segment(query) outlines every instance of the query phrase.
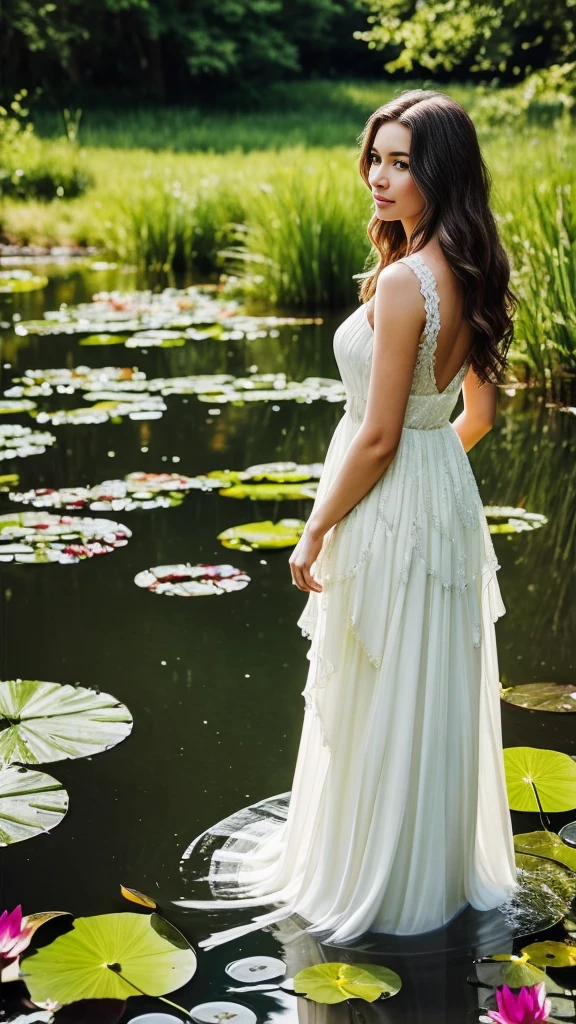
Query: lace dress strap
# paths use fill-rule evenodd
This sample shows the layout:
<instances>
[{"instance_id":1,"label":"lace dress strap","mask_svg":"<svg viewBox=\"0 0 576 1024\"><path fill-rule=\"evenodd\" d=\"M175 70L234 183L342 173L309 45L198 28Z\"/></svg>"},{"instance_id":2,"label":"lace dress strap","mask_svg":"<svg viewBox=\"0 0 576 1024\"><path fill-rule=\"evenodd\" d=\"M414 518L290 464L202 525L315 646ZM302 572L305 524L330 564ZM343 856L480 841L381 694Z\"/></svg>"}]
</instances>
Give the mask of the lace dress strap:
<instances>
[{"instance_id":1,"label":"lace dress strap","mask_svg":"<svg viewBox=\"0 0 576 1024\"><path fill-rule=\"evenodd\" d=\"M434 371L437 340L441 324L439 308L439 300L434 273L417 252L397 260L408 265L420 280L420 291L424 298L426 321L423 337L418 354L415 372L415 384L422 386L428 391L426 384L431 385L434 393L438 392ZM427 374L428 380L423 379Z\"/></svg>"}]
</instances>

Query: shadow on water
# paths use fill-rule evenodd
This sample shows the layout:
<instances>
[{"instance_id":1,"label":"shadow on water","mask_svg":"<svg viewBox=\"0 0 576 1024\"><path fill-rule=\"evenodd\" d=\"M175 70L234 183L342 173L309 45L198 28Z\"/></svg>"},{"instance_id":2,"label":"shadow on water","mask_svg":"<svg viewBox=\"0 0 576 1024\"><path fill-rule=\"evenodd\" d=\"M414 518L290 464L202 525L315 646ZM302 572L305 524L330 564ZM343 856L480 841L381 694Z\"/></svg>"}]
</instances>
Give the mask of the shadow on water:
<instances>
[{"instance_id":1,"label":"shadow on water","mask_svg":"<svg viewBox=\"0 0 576 1024\"><path fill-rule=\"evenodd\" d=\"M295 626L305 596L290 584L289 551L227 552L215 539L218 532L238 522L308 516L312 502L239 503L212 493L197 493L176 508L108 514L134 531L126 548L70 566L1 564L1 677L76 682L109 692L128 705L135 719L131 737L102 756L59 762L55 774L70 793L70 811L54 832L2 849L1 908L23 903L24 913L59 908L80 916L128 909L119 892L119 883L147 892L194 943L216 928L236 923L234 915L176 911L169 901L183 895L178 861L191 840L207 827L244 806L290 788L302 723L307 645ZM533 680L571 682L574 668L576 518L576 417L547 407L541 394L527 390L501 396L496 429L469 454L485 504L520 505L549 517L548 525L531 533L493 538L501 566L499 580L507 613L497 624L501 677L506 686ZM193 474L278 460L322 461L331 435L342 414L341 403L221 405L217 415L193 396L171 396L161 420L50 428L58 443L43 455L2 463L1 473L19 472L21 489L95 483L137 470ZM281 327L279 339L191 342L179 349L79 348L74 336L18 338L8 330L2 331L1 390L26 368L90 365L136 365L150 377L200 373L286 372L291 377L338 376L332 350L333 331L347 312L321 326ZM391 948L382 960L402 975L402 994L388 1003L321 1006L282 992L254 992L250 1004L260 1017L313 1021L433 1022L478 1020L476 991L467 982L474 942L448 952L440 940L438 949L396 962ZM199 954L199 969L191 984L172 997L186 1007L214 998L243 999L226 993L225 964L238 957L264 952L289 960L289 973L320 960L367 959L373 954L317 945L310 936L291 935L287 924ZM252 576L251 586L217 601L164 600L134 586L134 574L148 566L179 562L231 562ZM100 289L131 287L130 277L72 269L59 275L44 292L1 301L0 319L40 317L44 310L85 300ZM576 753L572 716L531 712L506 704L502 706L505 746L528 745ZM515 833L540 828L536 814L513 814ZM126 1019L160 1006L143 998L131 1001ZM1 512L18 508L0 494ZM83 404L78 394L65 397L69 407ZM61 402L57 395L42 401L52 410ZM555 830L574 815L554 816ZM9 421L30 425L31 419L20 414Z\"/></svg>"}]
</instances>

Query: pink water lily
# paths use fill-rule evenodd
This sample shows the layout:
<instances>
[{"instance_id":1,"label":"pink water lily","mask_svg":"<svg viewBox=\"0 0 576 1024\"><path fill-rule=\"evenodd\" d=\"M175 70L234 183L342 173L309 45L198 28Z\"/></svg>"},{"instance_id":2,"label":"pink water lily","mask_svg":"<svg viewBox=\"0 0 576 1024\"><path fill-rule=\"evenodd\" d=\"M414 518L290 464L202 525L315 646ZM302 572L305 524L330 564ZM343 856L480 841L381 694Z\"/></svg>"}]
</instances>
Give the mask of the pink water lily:
<instances>
[{"instance_id":1,"label":"pink water lily","mask_svg":"<svg viewBox=\"0 0 576 1024\"><path fill-rule=\"evenodd\" d=\"M28 947L34 930L32 926L22 928L22 908L19 904L12 912L4 910L0 916L0 969L17 959L21 952Z\"/></svg>"},{"instance_id":2,"label":"pink water lily","mask_svg":"<svg viewBox=\"0 0 576 1024\"><path fill-rule=\"evenodd\" d=\"M545 1022L551 1010L551 1001L546 998L545 982L542 982L534 986L524 987L515 995L507 985L503 985L501 989L496 989L498 1012L488 1010L488 1017L498 1024L538 1024L538 1022Z\"/></svg>"}]
</instances>

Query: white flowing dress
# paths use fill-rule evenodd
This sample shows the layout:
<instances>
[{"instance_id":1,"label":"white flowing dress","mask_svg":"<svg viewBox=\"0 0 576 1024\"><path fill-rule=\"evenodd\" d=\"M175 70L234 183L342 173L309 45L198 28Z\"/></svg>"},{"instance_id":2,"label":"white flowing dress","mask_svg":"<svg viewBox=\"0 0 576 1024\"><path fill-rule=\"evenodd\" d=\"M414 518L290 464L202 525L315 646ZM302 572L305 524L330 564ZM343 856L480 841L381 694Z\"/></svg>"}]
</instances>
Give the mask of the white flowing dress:
<instances>
[{"instance_id":1,"label":"white flowing dress","mask_svg":"<svg viewBox=\"0 0 576 1024\"><path fill-rule=\"evenodd\" d=\"M199 944L208 948L296 914L315 938L330 943L349 943L368 932L413 936L443 926L468 905L488 911L505 903L518 886L504 774L495 622L505 611L496 575L499 569L476 481L464 448L449 419L461 390L469 359L441 393L436 386L434 371L440 311L435 277L419 253L401 259L419 278L426 316L399 446L390 467L359 503L327 533L312 572L324 590L310 593L297 625L310 642L303 728L291 792L262 801L232 817L228 836L212 856L208 877L214 900L178 900L179 905L207 909L271 905L275 908L237 927L214 933ZM347 395L344 414L331 437L314 505L325 496L363 419L369 386L373 333L363 304L336 329L333 348Z\"/></svg>"}]
</instances>

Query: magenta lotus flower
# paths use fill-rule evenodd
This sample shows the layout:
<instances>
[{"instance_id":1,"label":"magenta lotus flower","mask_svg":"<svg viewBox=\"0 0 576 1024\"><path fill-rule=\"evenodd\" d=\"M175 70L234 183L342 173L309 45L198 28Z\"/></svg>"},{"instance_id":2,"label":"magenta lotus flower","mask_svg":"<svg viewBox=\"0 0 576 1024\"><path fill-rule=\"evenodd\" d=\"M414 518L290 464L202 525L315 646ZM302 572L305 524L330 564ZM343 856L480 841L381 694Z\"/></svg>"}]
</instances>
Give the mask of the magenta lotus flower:
<instances>
[{"instance_id":1,"label":"magenta lotus flower","mask_svg":"<svg viewBox=\"0 0 576 1024\"><path fill-rule=\"evenodd\" d=\"M507 985L503 985L501 990L496 988L498 1012L488 1011L489 1018L498 1024L538 1024L538 1022L545 1022L551 1010L551 1002L546 997L545 983L542 982L534 986L524 987L515 995Z\"/></svg>"},{"instance_id":2,"label":"magenta lotus flower","mask_svg":"<svg viewBox=\"0 0 576 1024\"><path fill-rule=\"evenodd\" d=\"M22 908L19 904L11 913L4 911L0 916L0 969L17 959L21 952L29 946L34 927L22 927Z\"/></svg>"}]
</instances>

